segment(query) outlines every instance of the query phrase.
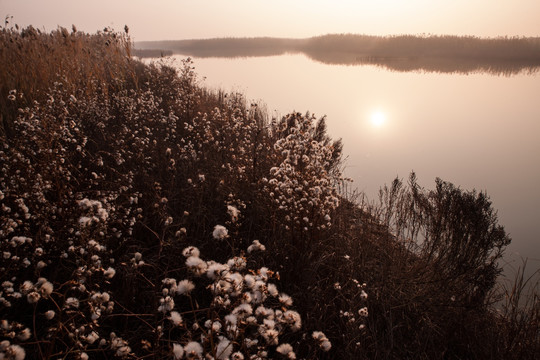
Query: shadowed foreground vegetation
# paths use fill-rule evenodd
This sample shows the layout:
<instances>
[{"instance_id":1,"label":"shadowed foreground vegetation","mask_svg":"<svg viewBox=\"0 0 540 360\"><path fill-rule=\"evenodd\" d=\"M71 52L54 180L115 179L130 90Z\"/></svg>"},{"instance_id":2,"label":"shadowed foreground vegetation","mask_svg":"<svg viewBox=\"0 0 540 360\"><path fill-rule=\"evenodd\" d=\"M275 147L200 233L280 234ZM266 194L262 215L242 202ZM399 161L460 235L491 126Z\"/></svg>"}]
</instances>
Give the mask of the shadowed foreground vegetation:
<instances>
[{"instance_id":1,"label":"shadowed foreground vegetation","mask_svg":"<svg viewBox=\"0 0 540 360\"><path fill-rule=\"evenodd\" d=\"M6 27L0 30L0 125L0 356L5 359L113 359L188 359L531 359L539 357L539 299L522 293L527 278L502 288L497 285L498 263L509 240L485 194L464 190L438 179L434 190L419 188L413 173L406 185L399 179L381 189L379 205L368 205L339 190L348 188L341 174L342 143L328 137L324 119L297 113L270 120L261 105L248 103L240 94L213 92L199 86L189 58L176 68L157 64L146 65L132 58L128 34L107 30L91 35L61 28L51 33Z\"/></svg>"},{"instance_id":2,"label":"shadowed foreground vegetation","mask_svg":"<svg viewBox=\"0 0 540 360\"><path fill-rule=\"evenodd\" d=\"M231 57L272 56L290 53L302 53L313 60L328 64L339 65L375 65L394 71L418 71L448 73L470 73L483 72L496 75L511 75L523 72L536 73L540 67L540 38L488 38L449 36L423 36L403 35L386 37L348 34L334 34L302 39L270 38L227 38L167 41L149 41L136 43L137 48L146 49L166 49L178 54L199 57Z\"/></svg>"}]
</instances>

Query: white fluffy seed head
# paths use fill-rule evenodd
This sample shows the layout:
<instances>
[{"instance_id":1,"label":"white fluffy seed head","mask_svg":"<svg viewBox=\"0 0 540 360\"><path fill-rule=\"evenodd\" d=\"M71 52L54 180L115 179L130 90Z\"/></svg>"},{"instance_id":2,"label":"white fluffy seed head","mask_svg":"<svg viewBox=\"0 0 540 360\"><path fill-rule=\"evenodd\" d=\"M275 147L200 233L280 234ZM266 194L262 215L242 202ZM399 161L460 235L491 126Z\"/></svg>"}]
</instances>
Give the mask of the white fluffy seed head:
<instances>
[{"instance_id":1,"label":"white fluffy seed head","mask_svg":"<svg viewBox=\"0 0 540 360\"><path fill-rule=\"evenodd\" d=\"M216 225L214 228L213 232L212 234L214 239L218 240L222 240L226 238L228 235L228 231L224 226L220 225Z\"/></svg>"}]
</instances>

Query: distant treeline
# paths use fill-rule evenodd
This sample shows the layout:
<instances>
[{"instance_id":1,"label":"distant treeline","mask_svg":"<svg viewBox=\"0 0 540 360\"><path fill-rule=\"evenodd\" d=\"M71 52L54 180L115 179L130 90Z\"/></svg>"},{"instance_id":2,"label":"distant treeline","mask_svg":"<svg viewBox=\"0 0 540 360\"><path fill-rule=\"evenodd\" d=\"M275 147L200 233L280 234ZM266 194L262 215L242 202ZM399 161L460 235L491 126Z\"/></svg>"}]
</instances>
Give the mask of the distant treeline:
<instances>
[{"instance_id":1,"label":"distant treeline","mask_svg":"<svg viewBox=\"0 0 540 360\"><path fill-rule=\"evenodd\" d=\"M171 50L151 49L133 49L131 54L140 58L152 58L170 56L174 54Z\"/></svg>"},{"instance_id":2,"label":"distant treeline","mask_svg":"<svg viewBox=\"0 0 540 360\"><path fill-rule=\"evenodd\" d=\"M145 49L168 49L173 51L174 53L198 57L242 57L282 55L288 52L300 52L307 40L301 39L292 39L263 37L261 38L217 38L211 39L189 40L156 41L138 42L135 45L136 48Z\"/></svg>"},{"instance_id":3,"label":"distant treeline","mask_svg":"<svg viewBox=\"0 0 540 360\"><path fill-rule=\"evenodd\" d=\"M398 71L410 71L415 70L449 72L467 72L484 71L498 73L513 73L524 71L535 72L540 66L540 38L509 37L483 38L468 36L423 36L403 35L386 37L348 34L339 34L300 39L272 38L223 38L191 40L140 42L135 44L136 48L145 49L166 49L178 54L199 57L240 57L281 55L287 53L302 53L316 61L331 64L353 65L372 64Z\"/></svg>"}]
</instances>

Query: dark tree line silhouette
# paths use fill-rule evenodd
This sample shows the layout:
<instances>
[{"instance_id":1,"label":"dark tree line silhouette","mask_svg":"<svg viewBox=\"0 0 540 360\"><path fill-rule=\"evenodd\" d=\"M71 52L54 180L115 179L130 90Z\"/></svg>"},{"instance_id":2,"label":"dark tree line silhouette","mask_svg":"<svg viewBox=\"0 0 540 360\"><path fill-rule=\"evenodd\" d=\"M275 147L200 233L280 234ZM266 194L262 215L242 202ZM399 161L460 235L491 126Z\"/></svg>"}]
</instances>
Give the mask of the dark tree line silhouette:
<instances>
[{"instance_id":1,"label":"dark tree line silhouette","mask_svg":"<svg viewBox=\"0 0 540 360\"><path fill-rule=\"evenodd\" d=\"M512 37L482 38L471 36L418 36L414 35L376 36L348 34L334 34L302 39L272 38L268 37L256 38L222 38L191 40L141 42L134 44L137 48L150 50L165 49L177 54L199 57L233 57L274 56L290 53L301 53L316 61L328 64L353 65L376 65L395 71L422 71L452 73L462 73L483 72L509 75L521 72L536 72L540 66L540 38Z\"/></svg>"}]
</instances>

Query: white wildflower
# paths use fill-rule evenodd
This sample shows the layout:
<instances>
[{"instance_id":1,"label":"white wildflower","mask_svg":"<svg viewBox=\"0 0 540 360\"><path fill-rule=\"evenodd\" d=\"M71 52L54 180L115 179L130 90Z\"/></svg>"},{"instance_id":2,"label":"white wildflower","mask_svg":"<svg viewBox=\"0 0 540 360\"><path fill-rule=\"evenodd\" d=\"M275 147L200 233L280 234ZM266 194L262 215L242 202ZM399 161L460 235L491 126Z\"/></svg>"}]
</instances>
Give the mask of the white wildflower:
<instances>
[{"instance_id":1,"label":"white wildflower","mask_svg":"<svg viewBox=\"0 0 540 360\"><path fill-rule=\"evenodd\" d=\"M253 288L254 284L255 284L256 280L254 276L250 274L246 274L245 276L244 274L244 281L245 285L249 288Z\"/></svg>"},{"instance_id":2,"label":"white wildflower","mask_svg":"<svg viewBox=\"0 0 540 360\"><path fill-rule=\"evenodd\" d=\"M41 295L37 292L33 291L29 293L28 293L27 297L27 301L31 304L38 302L41 297Z\"/></svg>"},{"instance_id":3,"label":"white wildflower","mask_svg":"<svg viewBox=\"0 0 540 360\"><path fill-rule=\"evenodd\" d=\"M277 345L279 340L278 338L279 334L279 333L277 330L273 329L268 329L262 333L262 335L268 345Z\"/></svg>"},{"instance_id":4,"label":"white wildflower","mask_svg":"<svg viewBox=\"0 0 540 360\"><path fill-rule=\"evenodd\" d=\"M323 351L328 352L331 348L331 343L328 339L321 342L320 346Z\"/></svg>"},{"instance_id":5,"label":"white wildflower","mask_svg":"<svg viewBox=\"0 0 540 360\"><path fill-rule=\"evenodd\" d=\"M110 344L112 351L116 350L116 354L115 355L119 357L123 357L127 356L131 352L131 348L128 346L128 342L119 337L118 338L114 332L113 331L110 335L111 339L111 344ZM102 339L100 343L105 341L105 339Z\"/></svg>"},{"instance_id":6,"label":"white wildflower","mask_svg":"<svg viewBox=\"0 0 540 360\"><path fill-rule=\"evenodd\" d=\"M256 315L262 317L273 318L274 316L274 312L272 309L264 307L262 305L258 307L257 308L255 312Z\"/></svg>"},{"instance_id":7,"label":"white wildflower","mask_svg":"<svg viewBox=\"0 0 540 360\"><path fill-rule=\"evenodd\" d=\"M191 257L191 256L199 258L198 257L200 256L200 252L199 249L193 246L189 246L182 251L183 256L187 258L187 257Z\"/></svg>"},{"instance_id":8,"label":"white wildflower","mask_svg":"<svg viewBox=\"0 0 540 360\"><path fill-rule=\"evenodd\" d=\"M368 315L368 311L367 307L364 307L359 310L358 309L358 314L362 317L367 317Z\"/></svg>"},{"instance_id":9,"label":"white wildflower","mask_svg":"<svg viewBox=\"0 0 540 360\"><path fill-rule=\"evenodd\" d=\"M290 306L294 303L293 302L292 298L288 295L284 293L281 293L279 297L279 301L285 306Z\"/></svg>"},{"instance_id":10,"label":"white wildflower","mask_svg":"<svg viewBox=\"0 0 540 360\"><path fill-rule=\"evenodd\" d=\"M176 326L181 326L183 321L183 320L180 314L176 311L172 311L170 314L169 320Z\"/></svg>"},{"instance_id":11,"label":"white wildflower","mask_svg":"<svg viewBox=\"0 0 540 360\"><path fill-rule=\"evenodd\" d=\"M323 332L319 331L315 331L312 333L312 337L319 342L319 345L323 351L328 352L331 348L331 343Z\"/></svg>"},{"instance_id":12,"label":"white wildflower","mask_svg":"<svg viewBox=\"0 0 540 360\"><path fill-rule=\"evenodd\" d=\"M226 265L218 263L214 263L214 264L209 265L207 271L207 277L213 280L215 280L220 277L227 271L228 271L228 267Z\"/></svg>"},{"instance_id":13,"label":"white wildflower","mask_svg":"<svg viewBox=\"0 0 540 360\"><path fill-rule=\"evenodd\" d=\"M287 343L282 343L284 344L279 345L276 349L277 352L288 357L290 359L294 359L296 358L294 354L293 349L291 345ZM293 355L291 356L290 354L292 353Z\"/></svg>"},{"instance_id":14,"label":"white wildflower","mask_svg":"<svg viewBox=\"0 0 540 360\"><path fill-rule=\"evenodd\" d=\"M258 340L256 339L245 338L244 341L245 346L248 348L256 346L258 344Z\"/></svg>"},{"instance_id":15,"label":"white wildflower","mask_svg":"<svg viewBox=\"0 0 540 360\"><path fill-rule=\"evenodd\" d=\"M113 278L115 276L116 272L116 270L114 268L110 267L105 271L104 272L104 276L109 279Z\"/></svg>"},{"instance_id":16,"label":"white wildflower","mask_svg":"<svg viewBox=\"0 0 540 360\"><path fill-rule=\"evenodd\" d=\"M208 266L206 262L202 260L199 257L191 256L187 258L186 262L186 266L197 275L201 275L205 273Z\"/></svg>"},{"instance_id":17,"label":"white wildflower","mask_svg":"<svg viewBox=\"0 0 540 360\"><path fill-rule=\"evenodd\" d=\"M180 228L175 234L176 237L181 237L182 235L186 235L187 233L187 229L184 227Z\"/></svg>"},{"instance_id":18,"label":"white wildflower","mask_svg":"<svg viewBox=\"0 0 540 360\"><path fill-rule=\"evenodd\" d=\"M235 270L244 270L247 264L245 258L236 256L232 258L227 261L227 265L230 269Z\"/></svg>"},{"instance_id":19,"label":"white wildflower","mask_svg":"<svg viewBox=\"0 0 540 360\"><path fill-rule=\"evenodd\" d=\"M173 346L173 350L174 358L177 360L182 358L184 354L184 349L180 344L174 343Z\"/></svg>"},{"instance_id":20,"label":"white wildflower","mask_svg":"<svg viewBox=\"0 0 540 360\"><path fill-rule=\"evenodd\" d=\"M40 290L42 294L42 295L47 296L51 294L53 290L53 284L48 281L46 281L41 284Z\"/></svg>"},{"instance_id":21,"label":"white wildflower","mask_svg":"<svg viewBox=\"0 0 540 360\"><path fill-rule=\"evenodd\" d=\"M242 353L238 351L239 352L236 352L231 355L231 359L234 360L243 360L245 359L243 354Z\"/></svg>"},{"instance_id":22,"label":"white wildflower","mask_svg":"<svg viewBox=\"0 0 540 360\"><path fill-rule=\"evenodd\" d=\"M220 322L218 321L214 321L213 323L212 321L211 328L213 332L219 332L222 326Z\"/></svg>"},{"instance_id":23,"label":"white wildflower","mask_svg":"<svg viewBox=\"0 0 540 360\"><path fill-rule=\"evenodd\" d=\"M89 344L93 344L95 341L99 339L99 336L97 332L93 331L90 334L85 337L85 339Z\"/></svg>"},{"instance_id":24,"label":"white wildflower","mask_svg":"<svg viewBox=\"0 0 540 360\"><path fill-rule=\"evenodd\" d=\"M216 225L214 228L213 232L212 236L213 234L214 239L218 240L222 240L228 236L228 231L224 226L220 225Z\"/></svg>"},{"instance_id":25,"label":"white wildflower","mask_svg":"<svg viewBox=\"0 0 540 360\"><path fill-rule=\"evenodd\" d=\"M79 219L79 224L83 227L85 227L91 224L93 220L91 217L83 216L82 215Z\"/></svg>"},{"instance_id":26,"label":"white wildflower","mask_svg":"<svg viewBox=\"0 0 540 360\"><path fill-rule=\"evenodd\" d=\"M246 303L245 303L238 305L234 310L233 308L232 314L244 316L253 314L253 310L251 305Z\"/></svg>"},{"instance_id":27,"label":"white wildflower","mask_svg":"<svg viewBox=\"0 0 540 360\"><path fill-rule=\"evenodd\" d=\"M250 253L254 251L265 251L266 249L266 247L257 240L254 240L251 245L247 248L248 253Z\"/></svg>"},{"instance_id":28,"label":"white wildflower","mask_svg":"<svg viewBox=\"0 0 540 360\"><path fill-rule=\"evenodd\" d=\"M31 332L29 328L25 328L24 330L19 333L17 337L18 337L19 340L24 341L28 340L31 336Z\"/></svg>"},{"instance_id":29,"label":"white wildflower","mask_svg":"<svg viewBox=\"0 0 540 360\"><path fill-rule=\"evenodd\" d=\"M9 345L5 348L4 353L0 353L2 360L5 356L5 359L22 360L24 359L26 355L25 351L21 346L14 344L10 345Z\"/></svg>"},{"instance_id":30,"label":"white wildflower","mask_svg":"<svg viewBox=\"0 0 540 360\"><path fill-rule=\"evenodd\" d=\"M67 308L71 307L76 308L80 307L79 306L79 301L78 299L73 297L70 297L66 299L64 306Z\"/></svg>"},{"instance_id":31,"label":"white wildflower","mask_svg":"<svg viewBox=\"0 0 540 360\"><path fill-rule=\"evenodd\" d=\"M263 322L263 328L270 329L274 329L276 324L274 320L270 319L264 319Z\"/></svg>"},{"instance_id":32,"label":"white wildflower","mask_svg":"<svg viewBox=\"0 0 540 360\"><path fill-rule=\"evenodd\" d=\"M167 312L171 311L174 307L175 303L173 299L169 296L164 297L166 298L161 298L160 301L160 306L158 307L158 311L166 313Z\"/></svg>"},{"instance_id":33,"label":"white wildflower","mask_svg":"<svg viewBox=\"0 0 540 360\"><path fill-rule=\"evenodd\" d=\"M184 348L185 353L187 359L197 359L201 358L203 350L202 346L197 342L193 341L190 341Z\"/></svg>"},{"instance_id":34,"label":"white wildflower","mask_svg":"<svg viewBox=\"0 0 540 360\"><path fill-rule=\"evenodd\" d=\"M258 278L263 280L266 281L267 281L270 274L271 273L267 267L261 267L258 271Z\"/></svg>"},{"instance_id":35,"label":"white wildflower","mask_svg":"<svg viewBox=\"0 0 540 360\"><path fill-rule=\"evenodd\" d=\"M110 300L110 296L109 293L105 292L101 293L99 292L97 292L91 296L91 299L95 302L100 304L103 303L107 302Z\"/></svg>"},{"instance_id":36,"label":"white wildflower","mask_svg":"<svg viewBox=\"0 0 540 360\"><path fill-rule=\"evenodd\" d=\"M218 360L228 360L231 353L232 353L233 347L229 339L225 338L227 337L220 336L216 351L217 357Z\"/></svg>"},{"instance_id":37,"label":"white wildflower","mask_svg":"<svg viewBox=\"0 0 540 360\"><path fill-rule=\"evenodd\" d=\"M177 292L178 295L189 295L189 294L195 287L194 283L192 281L185 279L187 280L182 280L178 283L176 292Z\"/></svg>"},{"instance_id":38,"label":"white wildflower","mask_svg":"<svg viewBox=\"0 0 540 360\"><path fill-rule=\"evenodd\" d=\"M55 311L51 310L50 310L46 312L45 311L45 316L47 320L51 320L55 315Z\"/></svg>"},{"instance_id":39,"label":"white wildflower","mask_svg":"<svg viewBox=\"0 0 540 360\"><path fill-rule=\"evenodd\" d=\"M231 216L231 220L235 223L238 219L240 212L237 208L231 205L228 205L227 208L227 213Z\"/></svg>"},{"instance_id":40,"label":"white wildflower","mask_svg":"<svg viewBox=\"0 0 540 360\"><path fill-rule=\"evenodd\" d=\"M292 331L295 332L301 329L302 322L301 321L301 317L299 313L295 311L291 310L288 310L283 313L283 318L290 326Z\"/></svg>"},{"instance_id":41,"label":"white wildflower","mask_svg":"<svg viewBox=\"0 0 540 360\"><path fill-rule=\"evenodd\" d=\"M238 320L236 315L234 314L229 314L225 316L225 320L227 324L236 325Z\"/></svg>"},{"instance_id":42,"label":"white wildflower","mask_svg":"<svg viewBox=\"0 0 540 360\"><path fill-rule=\"evenodd\" d=\"M276 285L272 283L268 283L267 286L267 290L270 295L274 297L278 296L279 294L278 290Z\"/></svg>"}]
</instances>

